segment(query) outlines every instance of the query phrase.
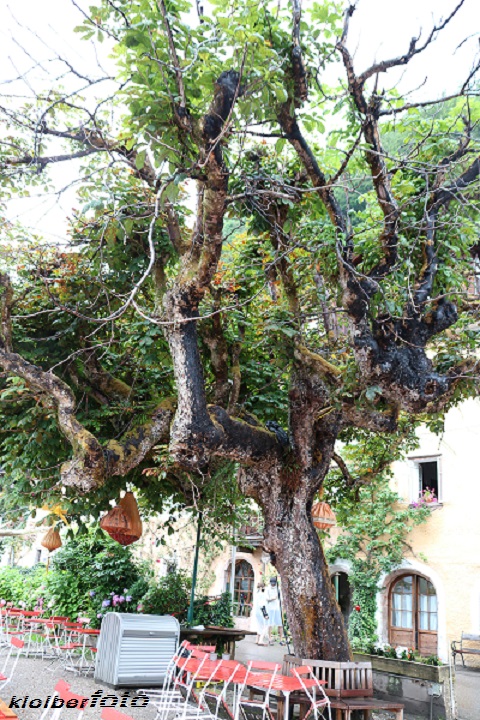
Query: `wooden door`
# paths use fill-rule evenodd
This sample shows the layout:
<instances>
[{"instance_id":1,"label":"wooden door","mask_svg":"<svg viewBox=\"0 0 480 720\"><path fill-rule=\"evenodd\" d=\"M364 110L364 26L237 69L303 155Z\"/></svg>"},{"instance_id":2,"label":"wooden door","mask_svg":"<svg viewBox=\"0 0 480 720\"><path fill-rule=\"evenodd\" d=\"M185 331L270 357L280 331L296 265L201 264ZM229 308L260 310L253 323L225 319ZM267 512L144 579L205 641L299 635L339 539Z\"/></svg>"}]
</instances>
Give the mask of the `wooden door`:
<instances>
[{"instance_id":1,"label":"wooden door","mask_svg":"<svg viewBox=\"0 0 480 720\"><path fill-rule=\"evenodd\" d=\"M407 575L398 579L392 586L390 593L389 628L389 641L392 646L406 646L417 650L423 655L437 654L437 598L434 586L426 579L417 575Z\"/></svg>"},{"instance_id":2,"label":"wooden door","mask_svg":"<svg viewBox=\"0 0 480 720\"><path fill-rule=\"evenodd\" d=\"M437 629L438 631L437 598L435 588L429 581L419 575L416 579L417 591L417 631L418 635L417 648L421 654L426 656L430 655L437 654L438 644Z\"/></svg>"}]
</instances>

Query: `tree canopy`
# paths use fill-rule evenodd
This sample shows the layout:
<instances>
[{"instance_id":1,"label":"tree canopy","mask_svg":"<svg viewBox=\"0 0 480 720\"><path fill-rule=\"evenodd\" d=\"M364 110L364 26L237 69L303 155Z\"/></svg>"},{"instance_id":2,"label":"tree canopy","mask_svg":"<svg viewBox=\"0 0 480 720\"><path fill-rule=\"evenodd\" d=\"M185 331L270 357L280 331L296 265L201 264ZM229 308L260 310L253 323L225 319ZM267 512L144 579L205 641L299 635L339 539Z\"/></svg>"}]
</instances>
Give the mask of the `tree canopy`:
<instances>
[{"instance_id":1,"label":"tree canopy","mask_svg":"<svg viewBox=\"0 0 480 720\"><path fill-rule=\"evenodd\" d=\"M1 105L2 135L0 142L1 199L52 191L51 168L74 166L64 177L76 184L77 202L68 219L68 236L54 245L15 222L3 221L0 365L2 369L0 451L9 489L3 502L11 508L60 501L68 514L83 524L98 516L128 483L138 489L144 511L162 510L166 501L210 504L237 471L241 493L258 501L265 518L265 545L279 571L296 652L306 657L349 658L348 642L309 510L333 461L340 468L346 492L356 493L356 481L335 449L336 441L366 443L369 435L390 434L431 414L433 418L477 389L478 303L470 296L473 258L478 256L479 104L474 65L454 96L413 102L388 86L388 70L404 66L429 46L461 10L465 0L452 4L451 13L397 56L357 69L347 36L356 6L317 1L302 12L300 0L285 3L215 0L206 14L183 0L106 0L84 12L78 34L106 45L115 71L91 76L57 56L74 85L37 88L25 102L7 97ZM340 62L343 75L338 85L324 81L330 69ZM222 504L225 520L234 514L235 497Z\"/></svg>"}]
</instances>

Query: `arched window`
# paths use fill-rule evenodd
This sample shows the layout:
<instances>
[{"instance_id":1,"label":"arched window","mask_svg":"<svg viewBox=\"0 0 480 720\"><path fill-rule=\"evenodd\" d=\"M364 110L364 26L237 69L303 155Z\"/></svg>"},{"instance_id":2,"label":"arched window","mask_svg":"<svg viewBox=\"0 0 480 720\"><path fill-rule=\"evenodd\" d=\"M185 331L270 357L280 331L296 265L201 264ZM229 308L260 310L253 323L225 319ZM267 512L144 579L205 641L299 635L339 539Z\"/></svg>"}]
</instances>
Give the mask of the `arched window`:
<instances>
[{"instance_id":1,"label":"arched window","mask_svg":"<svg viewBox=\"0 0 480 720\"><path fill-rule=\"evenodd\" d=\"M233 614L237 616L249 617L250 616L254 590L254 572L250 563L245 560L236 560L235 566L233 596ZM231 581L231 565L227 577L227 583L230 588Z\"/></svg>"},{"instance_id":2,"label":"arched window","mask_svg":"<svg viewBox=\"0 0 480 720\"><path fill-rule=\"evenodd\" d=\"M438 624L436 591L432 583L420 575L411 574L402 576L392 583L390 590L389 617L389 642L394 646L405 646L416 649L423 655L437 654L437 636Z\"/></svg>"}]
</instances>

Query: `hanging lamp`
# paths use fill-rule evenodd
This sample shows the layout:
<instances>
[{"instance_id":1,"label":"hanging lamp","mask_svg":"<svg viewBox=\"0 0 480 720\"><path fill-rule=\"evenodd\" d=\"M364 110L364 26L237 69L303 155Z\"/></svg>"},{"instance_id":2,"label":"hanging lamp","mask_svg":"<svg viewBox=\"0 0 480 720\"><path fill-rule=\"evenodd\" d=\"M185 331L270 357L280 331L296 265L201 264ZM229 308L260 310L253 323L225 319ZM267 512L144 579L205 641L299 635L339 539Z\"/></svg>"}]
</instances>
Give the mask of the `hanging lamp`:
<instances>
[{"instance_id":1,"label":"hanging lamp","mask_svg":"<svg viewBox=\"0 0 480 720\"><path fill-rule=\"evenodd\" d=\"M127 492L117 505L107 512L100 522L100 527L112 537L115 541L124 546L130 545L141 537L143 528L138 509L138 505L132 492Z\"/></svg>"},{"instance_id":2,"label":"hanging lamp","mask_svg":"<svg viewBox=\"0 0 480 720\"><path fill-rule=\"evenodd\" d=\"M61 538L59 532L52 526L43 537L41 541L41 545L46 548L50 553L62 546Z\"/></svg>"},{"instance_id":3,"label":"hanging lamp","mask_svg":"<svg viewBox=\"0 0 480 720\"><path fill-rule=\"evenodd\" d=\"M319 501L313 504L312 509L312 517L314 526L318 529L327 530L336 525L336 518L335 514L328 503L323 500L323 487L319 495Z\"/></svg>"}]
</instances>

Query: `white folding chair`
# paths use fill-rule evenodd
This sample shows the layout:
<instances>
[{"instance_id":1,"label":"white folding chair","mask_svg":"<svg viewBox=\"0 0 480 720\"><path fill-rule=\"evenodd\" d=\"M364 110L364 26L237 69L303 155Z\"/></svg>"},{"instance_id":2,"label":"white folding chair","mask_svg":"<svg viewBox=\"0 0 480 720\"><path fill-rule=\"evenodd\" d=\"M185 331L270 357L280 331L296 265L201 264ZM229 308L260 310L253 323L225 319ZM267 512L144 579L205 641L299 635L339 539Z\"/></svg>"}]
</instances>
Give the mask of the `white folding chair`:
<instances>
[{"instance_id":1,"label":"white folding chair","mask_svg":"<svg viewBox=\"0 0 480 720\"><path fill-rule=\"evenodd\" d=\"M235 676L240 668L242 667L240 663L233 661L220 661L217 667L210 677L208 682L202 690L199 699L199 706L209 713L211 718L218 720L234 720L236 711L231 709L227 702L227 692L229 687L234 680ZM224 674L223 685L222 690L218 693L209 691L209 685L219 677L218 669L221 668L228 674Z\"/></svg>"},{"instance_id":2,"label":"white folding chair","mask_svg":"<svg viewBox=\"0 0 480 720\"><path fill-rule=\"evenodd\" d=\"M197 650L194 646L190 645L186 651L186 657L183 656L178 658L176 663L177 671L174 677L173 686L173 693L166 697L165 701L155 702L157 710L156 720L166 720L169 716L170 711L174 709L178 705L178 711L174 718L185 720L192 717L199 717L204 715L200 706L198 696L195 691L195 685L201 676L203 681L203 669L209 657L207 653ZM200 662L192 673L189 668L189 661L196 659Z\"/></svg>"},{"instance_id":3,"label":"white folding chair","mask_svg":"<svg viewBox=\"0 0 480 720\"><path fill-rule=\"evenodd\" d=\"M153 702L157 710L157 716L167 707L172 707L178 703L183 703L184 699L177 686L182 673L182 668L190 657L190 651L191 645L186 639L181 644L168 663L166 670L162 688L147 689L143 688L138 690L139 694L147 695Z\"/></svg>"},{"instance_id":4,"label":"white folding chair","mask_svg":"<svg viewBox=\"0 0 480 720\"><path fill-rule=\"evenodd\" d=\"M5 686L5 685L11 681L14 675L20 654L24 648L24 641L19 639L20 638L14 636L9 639L10 646L5 658L4 664L0 673L0 692Z\"/></svg>"},{"instance_id":5,"label":"white folding chair","mask_svg":"<svg viewBox=\"0 0 480 720\"><path fill-rule=\"evenodd\" d=\"M64 711L67 711L69 720L81 720L91 698L73 693L70 689L70 685L64 680L59 680L55 687L55 692L47 707L40 717L40 720L58 720L62 715ZM74 714L72 710L76 711Z\"/></svg>"},{"instance_id":6,"label":"white folding chair","mask_svg":"<svg viewBox=\"0 0 480 720\"><path fill-rule=\"evenodd\" d=\"M303 691L311 702L310 707L305 715L303 720L307 720L313 716L313 720L318 720L319 715L325 719L325 711L327 712L329 720L331 720L330 700L326 694L324 689L310 666L298 666L291 669L292 674L300 681ZM305 676L310 676L311 679L315 680L315 684L312 693L312 688L308 688L305 683Z\"/></svg>"}]
</instances>

